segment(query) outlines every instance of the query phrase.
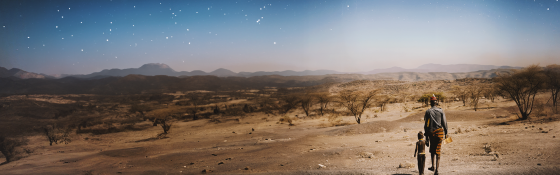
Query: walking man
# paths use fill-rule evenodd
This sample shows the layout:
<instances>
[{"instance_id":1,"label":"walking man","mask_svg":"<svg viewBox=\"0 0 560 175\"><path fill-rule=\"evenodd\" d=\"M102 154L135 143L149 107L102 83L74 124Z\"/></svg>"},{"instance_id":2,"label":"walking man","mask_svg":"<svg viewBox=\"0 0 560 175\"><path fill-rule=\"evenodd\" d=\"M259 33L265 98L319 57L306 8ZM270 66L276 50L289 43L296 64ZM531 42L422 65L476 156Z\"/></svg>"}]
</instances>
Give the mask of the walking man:
<instances>
[{"instance_id":1,"label":"walking man","mask_svg":"<svg viewBox=\"0 0 560 175\"><path fill-rule=\"evenodd\" d=\"M425 123L424 128L427 141L426 145L430 146L429 151L431 153L431 157L432 167L427 169L436 172L433 174L438 175L439 166L440 158L440 154L442 142L447 136L448 129L445 114L441 108L437 107L438 103L437 99L434 94L430 99L431 108L426 111L424 118ZM435 166L433 165L435 160Z\"/></svg>"}]
</instances>

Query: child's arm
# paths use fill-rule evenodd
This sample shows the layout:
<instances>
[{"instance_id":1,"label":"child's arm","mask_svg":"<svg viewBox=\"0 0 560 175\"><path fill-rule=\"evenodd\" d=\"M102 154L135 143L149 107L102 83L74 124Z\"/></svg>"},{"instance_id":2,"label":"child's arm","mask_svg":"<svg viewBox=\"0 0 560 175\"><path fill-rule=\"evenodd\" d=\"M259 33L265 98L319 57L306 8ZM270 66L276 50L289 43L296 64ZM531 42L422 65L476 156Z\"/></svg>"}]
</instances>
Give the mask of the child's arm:
<instances>
[{"instance_id":1,"label":"child's arm","mask_svg":"<svg viewBox=\"0 0 560 175\"><path fill-rule=\"evenodd\" d=\"M418 150L418 143L417 141L415 148L414 156L415 158Z\"/></svg>"}]
</instances>

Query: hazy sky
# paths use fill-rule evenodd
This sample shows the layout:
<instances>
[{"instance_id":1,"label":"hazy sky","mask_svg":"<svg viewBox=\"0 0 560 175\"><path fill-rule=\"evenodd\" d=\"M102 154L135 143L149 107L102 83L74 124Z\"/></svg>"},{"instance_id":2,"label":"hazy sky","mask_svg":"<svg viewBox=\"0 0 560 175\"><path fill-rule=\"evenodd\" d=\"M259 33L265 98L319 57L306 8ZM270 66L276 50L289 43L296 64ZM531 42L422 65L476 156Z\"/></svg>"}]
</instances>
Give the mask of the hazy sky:
<instances>
[{"instance_id":1,"label":"hazy sky","mask_svg":"<svg viewBox=\"0 0 560 175\"><path fill-rule=\"evenodd\" d=\"M62 1L50 0L21 1L17 0L1 0L0 8L0 66L10 68L14 67L33 72L52 74L63 74L90 73L112 68L135 68L147 63L164 63L178 71L202 70L207 71L224 68L234 71L254 71L309 70L326 69L349 72L365 71L396 66L407 68L415 68L426 63L451 64L479 64L521 66L532 64L560 64L560 4L559 0L499 1L478 0L474 1L377 1L369 0L321 1L317 0L245 1L226 0L218 1L78 0Z\"/></svg>"}]
</instances>

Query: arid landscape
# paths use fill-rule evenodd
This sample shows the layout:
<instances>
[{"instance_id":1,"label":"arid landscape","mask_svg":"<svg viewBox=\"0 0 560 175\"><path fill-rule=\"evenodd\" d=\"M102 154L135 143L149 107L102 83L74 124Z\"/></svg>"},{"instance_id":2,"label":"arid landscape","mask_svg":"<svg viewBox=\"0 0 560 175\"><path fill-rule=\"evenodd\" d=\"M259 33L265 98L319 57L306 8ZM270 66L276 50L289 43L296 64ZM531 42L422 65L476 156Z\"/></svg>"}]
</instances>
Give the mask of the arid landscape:
<instances>
[{"instance_id":1,"label":"arid landscape","mask_svg":"<svg viewBox=\"0 0 560 175\"><path fill-rule=\"evenodd\" d=\"M0 4L0 175L168 175L195 174L378 175L421 175L422 154L414 153L428 143L441 157L432 158L426 147L425 175L471 174L532 175L560 174L560 38L560 0L450 1L424 0L395 1L373 0L187 0L2 0ZM439 167L432 168L432 161L440 159ZM419 142L422 132L427 138Z\"/></svg>"},{"instance_id":2,"label":"arid landscape","mask_svg":"<svg viewBox=\"0 0 560 175\"><path fill-rule=\"evenodd\" d=\"M317 81L302 77L290 77L301 81L274 82L282 87L268 86L256 76L253 84L239 83L227 90L222 83L232 84L229 79L206 76L178 78L190 81L190 85L178 84L165 89L165 82L157 87L138 85L154 80L157 76L128 76L111 81L137 81L121 84L120 89L134 88L127 94L108 94L103 90L88 94L36 93L5 94L0 100L2 154L7 161L0 165L0 174L258 174L418 174L416 160L413 156L417 133L423 130L423 116L428 107L424 97L436 94L448 119L449 135L454 141L443 145L440 174L557 174L560 170L560 125L560 114L555 106L557 96L552 96L558 79L558 66L551 65L546 67L534 66L518 70L512 70L493 78L471 78L451 80L413 81L385 80L351 80L326 77L332 81ZM510 95L508 88L519 88L518 95L529 97L531 108L519 108L516 97ZM111 86L99 84L106 79L78 81L98 81L93 88ZM537 86L539 90L526 94L520 92ZM19 83L33 80L9 79ZM426 168L432 165L428 155ZM182 87L189 91L176 91ZM541 84L531 81L538 78ZM83 92L91 89L74 89ZM40 80L51 82L62 80ZM529 114L526 118L522 110Z\"/></svg>"}]
</instances>

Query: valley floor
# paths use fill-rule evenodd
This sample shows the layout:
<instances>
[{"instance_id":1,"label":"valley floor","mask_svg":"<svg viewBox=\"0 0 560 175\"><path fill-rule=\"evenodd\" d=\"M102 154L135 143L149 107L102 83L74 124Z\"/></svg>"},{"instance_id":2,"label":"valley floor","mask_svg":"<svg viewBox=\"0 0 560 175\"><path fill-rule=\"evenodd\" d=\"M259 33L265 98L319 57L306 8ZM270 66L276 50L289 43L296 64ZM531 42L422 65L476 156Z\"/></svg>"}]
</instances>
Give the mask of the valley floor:
<instances>
[{"instance_id":1,"label":"valley floor","mask_svg":"<svg viewBox=\"0 0 560 175\"><path fill-rule=\"evenodd\" d=\"M376 118L371 117L365 118L363 124L355 124L354 118L350 116L344 117L344 122L352 123L344 126L324 127L328 122L326 117L306 118L295 120L293 126L278 122L281 116L270 116L260 113L255 113L239 120L227 119L212 122L207 119L174 123L166 139L152 139L161 131L161 127L152 127L150 122L137 123L135 127L151 127L148 129L99 135L80 134L68 145L61 144L50 146L43 136L32 136L29 142L35 151L28 157L0 166L0 174L179 174L200 174L205 170L212 174L418 174L416 159L413 155L417 132L423 130L422 117L426 108L421 108L406 113L398 111L378 113ZM449 135L454 141L443 146L440 174L560 174L560 122L555 119L551 120L516 121L517 118L499 107L492 109L482 109L475 112L471 108L461 107L461 103L452 103L445 110L448 119ZM434 174L426 169L431 165L429 155L427 155L425 174ZM502 106L513 105L503 101ZM398 167L403 164L405 168Z\"/></svg>"}]
</instances>

